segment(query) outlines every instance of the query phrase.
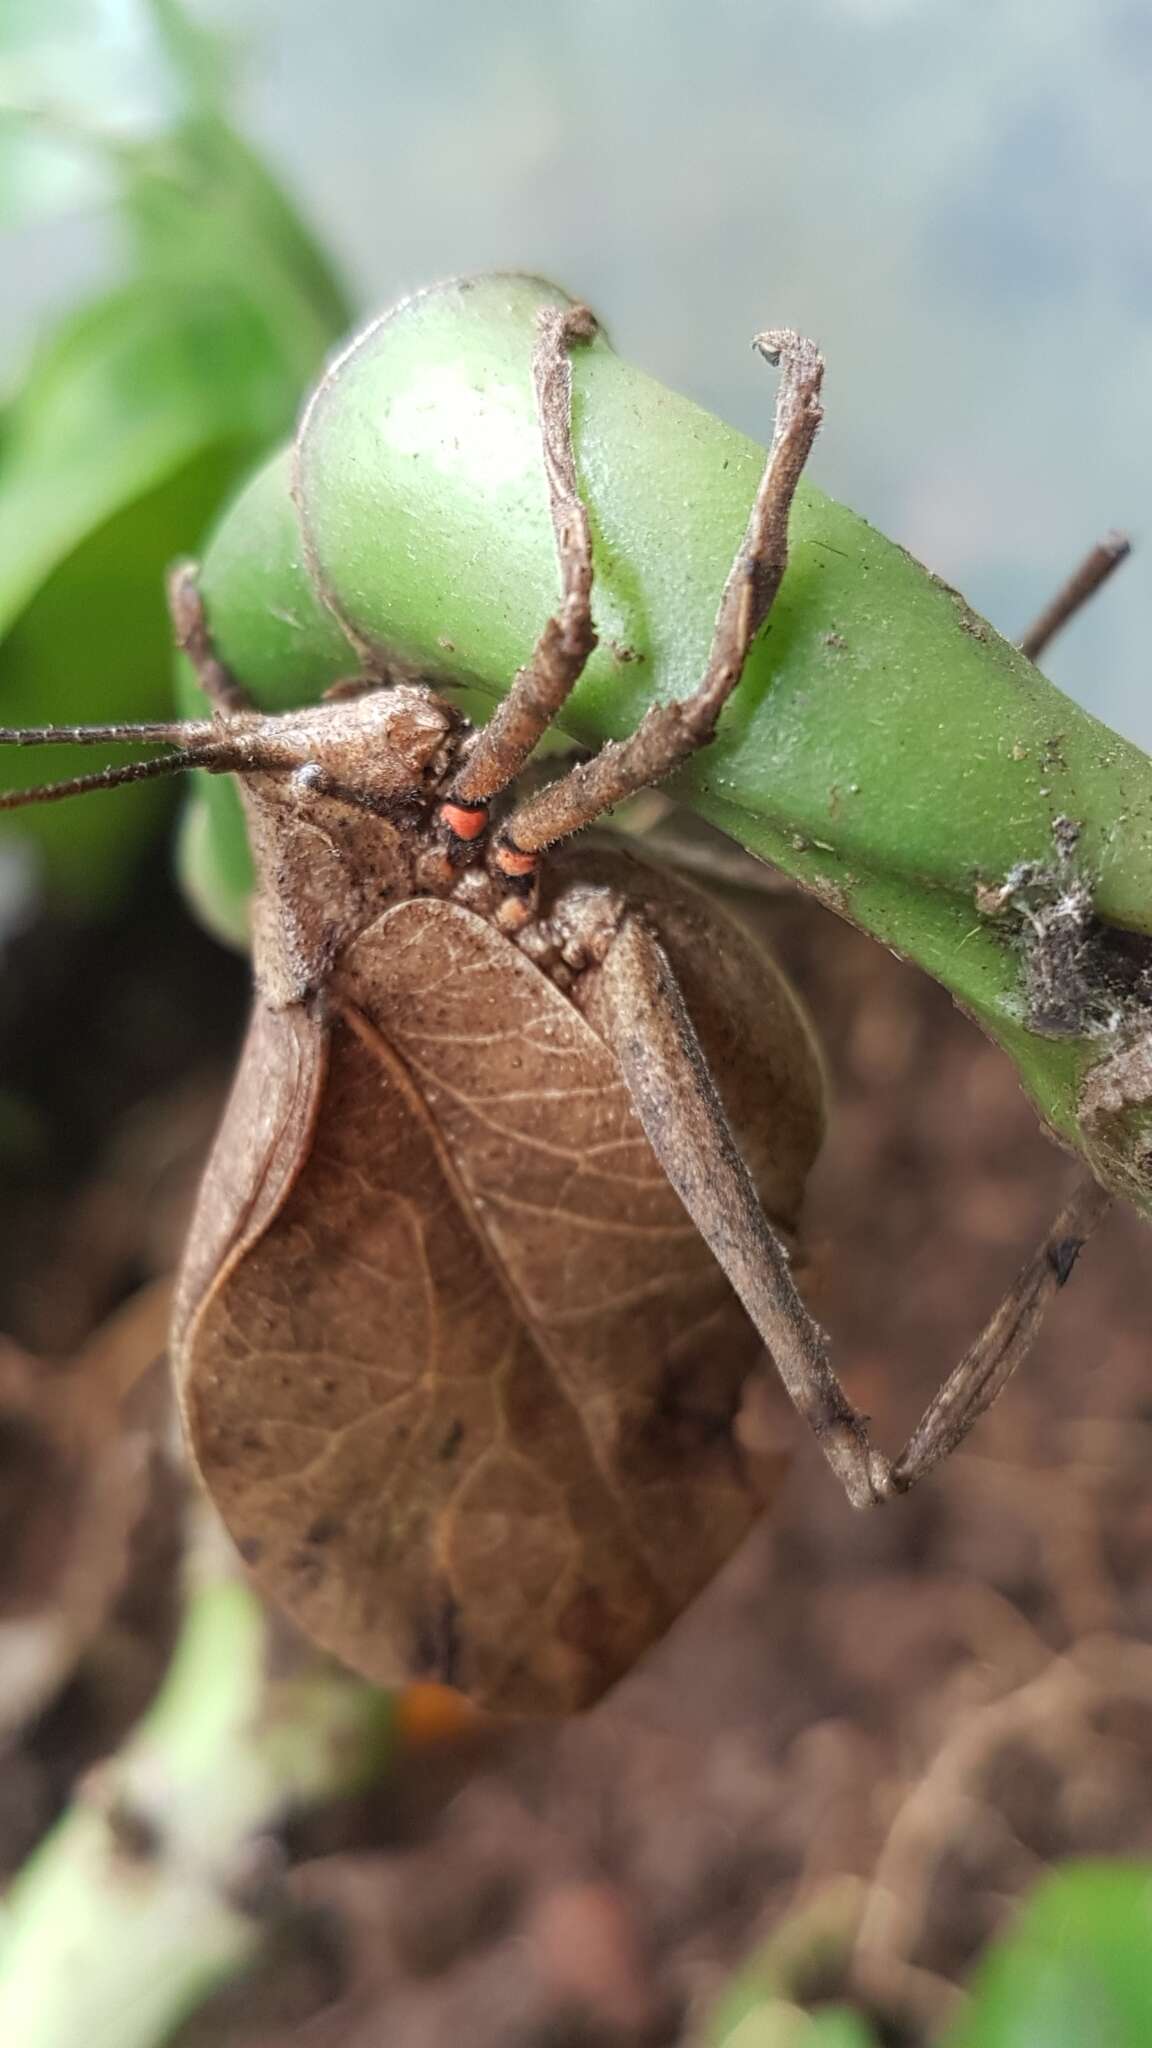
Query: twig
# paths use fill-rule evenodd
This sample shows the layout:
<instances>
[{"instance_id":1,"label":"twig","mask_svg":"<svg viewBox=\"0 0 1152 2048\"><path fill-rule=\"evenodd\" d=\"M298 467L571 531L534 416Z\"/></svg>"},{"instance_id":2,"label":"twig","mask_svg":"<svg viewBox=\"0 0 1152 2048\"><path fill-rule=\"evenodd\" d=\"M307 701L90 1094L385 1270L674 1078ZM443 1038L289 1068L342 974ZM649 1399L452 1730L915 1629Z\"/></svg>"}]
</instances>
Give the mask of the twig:
<instances>
[{"instance_id":1,"label":"twig","mask_svg":"<svg viewBox=\"0 0 1152 2048\"><path fill-rule=\"evenodd\" d=\"M1052 1755L1079 1753L1095 1738L1090 1715L1110 1698L1134 1699L1145 1705L1152 1696L1152 1646L1108 1633L1085 1638L1072 1651L1054 1656L1034 1677L964 1716L900 1806L877 1861L859 1925L853 1981L867 1989L875 1988L894 1964L905 1965L915 1953L933 1877L948 1848L989 1812L982 1788L989 1766L1013 1741L1030 1740Z\"/></svg>"},{"instance_id":2,"label":"twig","mask_svg":"<svg viewBox=\"0 0 1152 2048\"><path fill-rule=\"evenodd\" d=\"M1131 552L1131 541L1123 534L1112 530L1093 548L1019 641L1020 650L1034 662L1055 636L1072 617L1099 589Z\"/></svg>"}]
</instances>

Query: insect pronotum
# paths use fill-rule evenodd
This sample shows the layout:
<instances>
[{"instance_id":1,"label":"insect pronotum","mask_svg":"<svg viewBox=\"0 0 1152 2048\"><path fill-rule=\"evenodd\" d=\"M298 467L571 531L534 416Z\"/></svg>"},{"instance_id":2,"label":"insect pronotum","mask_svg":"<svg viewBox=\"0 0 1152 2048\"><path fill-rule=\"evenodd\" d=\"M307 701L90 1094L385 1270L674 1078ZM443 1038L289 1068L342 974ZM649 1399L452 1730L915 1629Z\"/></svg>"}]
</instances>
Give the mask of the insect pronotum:
<instances>
[{"instance_id":1,"label":"insect pronotum","mask_svg":"<svg viewBox=\"0 0 1152 2048\"><path fill-rule=\"evenodd\" d=\"M372 1677L435 1676L502 1710L581 1707L620 1674L720 1565L758 1511L755 1461L741 1450L741 1390L767 1354L855 1506L905 1491L962 1440L1022 1359L1108 1197L1084 1174L1009 1293L893 1462L875 1448L794 1285L786 1247L821 1131L822 1072L804 1017L771 960L704 893L626 853L573 841L584 826L708 742L783 578L791 500L821 420L822 361L813 344L785 331L762 334L757 346L781 370L772 444L744 537L722 595L706 672L692 695L651 708L634 734L518 799L514 785L594 647L592 549L571 439L571 352L596 331L585 307L540 313L533 374L561 583L560 603L489 725L475 732L428 687L372 684L296 713L263 715L215 654L191 567L177 568L169 586L176 634L215 710L204 722L0 732L4 743L134 740L168 745L166 755L0 799L36 803L193 766L238 777L257 866L252 1024L187 1244L171 1341L185 1421L197 1465L242 1553L268 1590L315 1636Z\"/></svg>"}]
</instances>

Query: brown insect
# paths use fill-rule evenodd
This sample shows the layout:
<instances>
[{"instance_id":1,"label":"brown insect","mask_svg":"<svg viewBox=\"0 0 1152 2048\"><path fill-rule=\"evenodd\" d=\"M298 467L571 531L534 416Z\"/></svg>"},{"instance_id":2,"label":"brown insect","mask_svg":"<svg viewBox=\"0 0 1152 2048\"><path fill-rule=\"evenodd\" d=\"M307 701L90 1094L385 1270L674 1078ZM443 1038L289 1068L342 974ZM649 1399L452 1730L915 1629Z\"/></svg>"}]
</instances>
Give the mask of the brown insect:
<instances>
[{"instance_id":1,"label":"brown insect","mask_svg":"<svg viewBox=\"0 0 1152 2048\"><path fill-rule=\"evenodd\" d=\"M176 743L176 753L7 799L28 802L191 766L238 776L255 856L254 1017L187 1245L171 1341L188 1433L203 1479L258 1580L314 1636L373 1678L437 1677L497 1710L578 1709L624 1671L717 1569L757 1514L756 1460L741 1449L741 1392L767 1352L856 1506L906 1490L961 1439L1009 1378L1107 1197L1085 1178L894 1464L873 1448L792 1281L786 1247L822 1128L822 1070L806 1021L772 961L704 892L624 852L561 843L708 742L783 578L790 501L821 419L822 361L812 344L782 331L758 339L781 373L771 453L719 610L707 671L691 697L650 709L636 733L519 801L510 791L593 649L591 542L572 457L570 352L595 330L579 307L542 312L533 369L563 596L503 704L480 732L424 686L372 687L291 714L262 715L214 654L191 570L171 582L176 633L216 711L203 723L0 733L3 740L130 739Z\"/></svg>"}]
</instances>

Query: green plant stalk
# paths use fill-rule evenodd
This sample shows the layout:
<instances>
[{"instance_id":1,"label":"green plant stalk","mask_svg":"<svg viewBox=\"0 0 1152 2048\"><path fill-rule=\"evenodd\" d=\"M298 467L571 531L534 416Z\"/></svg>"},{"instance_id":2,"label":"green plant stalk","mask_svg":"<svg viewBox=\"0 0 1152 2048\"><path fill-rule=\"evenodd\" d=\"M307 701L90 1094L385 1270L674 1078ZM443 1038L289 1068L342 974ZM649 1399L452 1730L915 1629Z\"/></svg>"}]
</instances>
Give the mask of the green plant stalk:
<instances>
[{"instance_id":1,"label":"green plant stalk","mask_svg":"<svg viewBox=\"0 0 1152 2048\"><path fill-rule=\"evenodd\" d=\"M1020 917L990 917L979 907L1023 861L1053 871L1056 820L1080 825L1077 861L1100 919L1138 933L1152 932L1152 761L1066 698L947 587L857 516L804 485L794 506L790 570L714 744L674 779L672 793L941 982L1010 1054L1043 1119L1107 1181L1152 1214L1152 1043L1146 1011L1093 1022L1071 1037L1046 1038L1028 1024ZM295 443L253 481L220 526L204 561L204 588L221 651L262 702L274 708L304 701L362 665L424 674L482 718L505 690L556 599L557 575L529 372L537 306L567 296L534 278L497 276L443 286L408 301L364 332L327 373ZM761 448L622 360L602 336L574 356L574 442L595 536L598 647L558 724L589 747L630 732L651 702L688 692L703 669L720 591L739 542L764 459ZM230 792L216 791L185 831L185 875L218 927L237 928L247 875Z\"/></svg>"},{"instance_id":2,"label":"green plant stalk","mask_svg":"<svg viewBox=\"0 0 1152 2048\"><path fill-rule=\"evenodd\" d=\"M160 2048L180 2021L255 1954L265 1927L238 1903L254 1849L294 1811L338 1797L371 1780L388 1760L392 1741L391 1699L308 1649L285 1655L282 1638L272 1650L273 1623L247 1586L217 1570L191 1595L180 1641L160 1694L126 1747L77 1798L25 1867L6 1900L0 1935L0 2041L36 2048Z\"/></svg>"},{"instance_id":3,"label":"green plant stalk","mask_svg":"<svg viewBox=\"0 0 1152 2048\"><path fill-rule=\"evenodd\" d=\"M843 1979L849 1970L865 1887L854 1877L833 1879L809 1901L778 1923L758 1950L740 1968L708 2021L705 2033L706 2048L876 2048L875 2036L863 2016L845 2005L821 2004L814 2012L807 2007L814 1987Z\"/></svg>"}]
</instances>

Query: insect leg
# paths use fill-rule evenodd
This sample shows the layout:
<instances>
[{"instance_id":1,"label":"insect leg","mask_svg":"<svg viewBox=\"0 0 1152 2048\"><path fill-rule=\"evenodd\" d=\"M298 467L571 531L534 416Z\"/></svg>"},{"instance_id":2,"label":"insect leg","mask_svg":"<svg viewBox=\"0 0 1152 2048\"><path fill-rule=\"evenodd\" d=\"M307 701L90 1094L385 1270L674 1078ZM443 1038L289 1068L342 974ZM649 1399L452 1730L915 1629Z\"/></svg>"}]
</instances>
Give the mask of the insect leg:
<instances>
[{"instance_id":1,"label":"insect leg","mask_svg":"<svg viewBox=\"0 0 1152 2048\"><path fill-rule=\"evenodd\" d=\"M871 1447L865 1425L841 1388L827 1359L827 1340L803 1305L791 1275L787 1254L771 1228L735 1140L664 949L637 918L624 921L599 972L598 1023L605 1029L648 1139L671 1184L725 1272L768 1348L792 1401L813 1430L854 1506L865 1506L883 1498L887 1491L887 1463Z\"/></svg>"},{"instance_id":2,"label":"insect leg","mask_svg":"<svg viewBox=\"0 0 1152 2048\"><path fill-rule=\"evenodd\" d=\"M786 568L788 519L795 490L822 417L819 399L824 363L813 343L787 331L772 331L757 338L757 346L781 371L772 444L742 543L722 594L705 674L697 689L687 698L651 707L630 740L610 745L516 809L502 837L505 846L528 862L547 847L575 832L633 792L663 779L671 769L712 739L719 714L740 679L751 644L770 611Z\"/></svg>"},{"instance_id":3,"label":"insect leg","mask_svg":"<svg viewBox=\"0 0 1152 2048\"><path fill-rule=\"evenodd\" d=\"M992 1405L1033 1345L1049 1301L1068 1279L1080 1250L1110 1204L1110 1195L1082 1168L1070 1196L978 1338L945 1381L891 1469L891 1490L904 1493L962 1442L978 1418Z\"/></svg>"},{"instance_id":4,"label":"insect leg","mask_svg":"<svg viewBox=\"0 0 1152 2048\"><path fill-rule=\"evenodd\" d=\"M544 627L527 665L518 673L509 692L472 747L445 806L452 824L452 813L483 815L489 801L516 777L575 684L596 642L590 607L593 573L589 520L577 486L571 429L571 347L594 336L597 322L588 308L579 305L566 308L545 307L538 316L538 336L533 358L533 377L562 590L560 606Z\"/></svg>"},{"instance_id":5,"label":"insect leg","mask_svg":"<svg viewBox=\"0 0 1152 2048\"><path fill-rule=\"evenodd\" d=\"M173 564L167 579L168 603L176 647L189 659L201 688L216 712L225 714L257 710L254 699L218 656L207 621L195 563L185 560Z\"/></svg>"},{"instance_id":6,"label":"insect leg","mask_svg":"<svg viewBox=\"0 0 1152 2048\"><path fill-rule=\"evenodd\" d=\"M894 1465L871 1445L864 1420L850 1403L829 1363L827 1339L806 1309L735 1142L669 963L659 943L636 918L623 923L599 973L598 1014L653 1150L704 1239L723 1268L765 1343L793 1403L813 1430L853 1505L866 1506L908 1489L956 1446L999 1394L1032 1345L1048 1302L1065 1282L1090 1231L1108 1205L1108 1195L1086 1175L973 1346L945 1383Z\"/></svg>"}]
</instances>

